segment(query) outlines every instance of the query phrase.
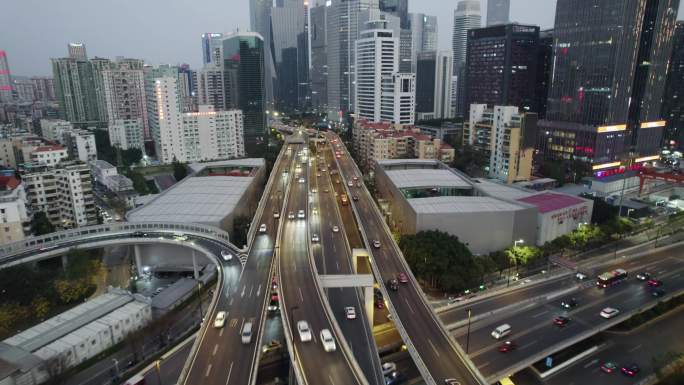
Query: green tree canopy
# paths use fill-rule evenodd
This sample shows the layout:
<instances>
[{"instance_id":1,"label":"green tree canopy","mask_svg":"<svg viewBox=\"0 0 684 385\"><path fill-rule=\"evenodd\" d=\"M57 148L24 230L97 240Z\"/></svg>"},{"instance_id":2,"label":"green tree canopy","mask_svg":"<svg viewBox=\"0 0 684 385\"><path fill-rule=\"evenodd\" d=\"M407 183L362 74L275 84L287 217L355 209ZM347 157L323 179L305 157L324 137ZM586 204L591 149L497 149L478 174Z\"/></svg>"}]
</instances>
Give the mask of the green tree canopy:
<instances>
[{"instance_id":1,"label":"green tree canopy","mask_svg":"<svg viewBox=\"0 0 684 385\"><path fill-rule=\"evenodd\" d=\"M53 225L50 221L45 212L39 211L34 214L31 224L31 230L33 234L37 236L51 233L55 231L55 227Z\"/></svg>"}]
</instances>

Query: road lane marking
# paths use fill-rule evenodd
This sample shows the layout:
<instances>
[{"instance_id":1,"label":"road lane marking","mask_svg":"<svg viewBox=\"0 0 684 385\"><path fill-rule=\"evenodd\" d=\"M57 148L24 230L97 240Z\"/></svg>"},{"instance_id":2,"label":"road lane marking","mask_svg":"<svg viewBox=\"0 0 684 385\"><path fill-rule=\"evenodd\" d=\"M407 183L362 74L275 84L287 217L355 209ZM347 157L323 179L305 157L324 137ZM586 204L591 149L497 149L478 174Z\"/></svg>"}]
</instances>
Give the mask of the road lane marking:
<instances>
[{"instance_id":1,"label":"road lane marking","mask_svg":"<svg viewBox=\"0 0 684 385\"><path fill-rule=\"evenodd\" d=\"M413 312L415 315L415 313L411 305L408 301L406 297L404 297L404 299L412 314Z\"/></svg>"},{"instance_id":2,"label":"road lane marking","mask_svg":"<svg viewBox=\"0 0 684 385\"><path fill-rule=\"evenodd\" d=\"M628 350L629 353L631 353L641 348L643 346L640 344Z\"/></svg>"},{"instance_id":3,"label":"road lane marking","mask_svg":"<svg viewBox=\"0 0 684 385\"><path fill-rule=\"evenodd\" d=\"M335 383L332 377L329 375L330 384L335 385Z\"/></svg>"},{"instance_id":4,"label":"road lane marking","mask_svg":"<svg viewBox=\"0 0 684 385\"><path fill-rule=\"evenodd\" d=\"M340 269L339 262L336 261L337 270L340 271Z\"/></svg>"},{"instance_id":5,"label":"road lane marking","mask_svg":"<svg viewBox=\"0 0 684 385\"><path fill-rule=\"evenodd\" d=\"M670 278L678 278L682 275L680 274L675 274L677 275L674 275Z\"/></svg>"},{"instance_id":6,"label":"road lane marking","mask_svg":"<svg viewBox=\"0 0 684 385\"><path fill-rule=\"evenodd\" d=\"M522 350L535 344L539 341L536 340L532 342L527 344L520 347L519 350Z\"/></svg>"},{"instance_id":7,"label":"road lane marking","mask_svg":"<svg viewBox=\"0 0 684 385\"><path fill-rule=\"evenodd\" d=\"M218 345L217 343L214 347L212 354L212 356L216 356L215 355L218 349Z\"/></svg>"},{"instance_id":8,"label":"road lane marking","mask_svg":"<svg viewBox=\"0 0 684 385\"><path fill-rule=\"evenodd\" d=\"M548 313L550 311L546 310L545 311L535 314L531 316L532 318L536 318Z\"/></svg>"},{"instance_id":9,"label":"road lane marking","mask_svg":"<svg viewBox=\"0 0 684 385\"><path fill-rule=\"evenodd\" d=\"M303 297L302 293L301 288L298 288L299 298L300 296L300 302L304 303L303 302Z\"/></svg>"},{"instance_id":10,"label":"road lane marking","mask_svg":"<svg viewBox=\"0 0 684 385\"><path fill-rule=\"evenodd\" d=\"M229 306L232 306L234 299L235 298L231 298L229 302Z\"/></svg>"},{"instance_id":11,"label":"road lane marking","mask_svg":"<svg viewBox=\"0 0 684 385\"><path fill-rule=\"evenodd\" d=\"M212 364L209 364L206 371L205 376L206 377L208 377L212 367Z\"/></svg>"},{"instance_id":12,"label":"road lane marking","mask_svg":"<svg viewBox=\"0 0 684 385\"><path fill-rule=\"evenodd\" d=\"M481 369L489 365L490 363L489 361L487 362L477 366L479 368L477 369Z\"/></svg>"},{"instance_id":13,"label":"road lane marking","mask_svg":"<svg viewBox=\"0 0 684 385\"><path fill-rule=\"evenodd\" d=\"M262 285L260 284L257 291L256 296L259 297L260 295L260 293Z\"/></svg>"},{"instance_id":14,"label":"road lane marking","mask_svg":"<svg viewBox=\"0 0 684 385\"><path fill-rule=\"evenodd\" d=\"M228 385L228 383L229 383L232 372L232 370L234 362L231 362L228 375L226 381L226 383L224 384Z\"/></svg>"},{"instance_id":15,"label":"road lane marking","mask_svg":"<svg viewBox=\"0 0 684 385\"><path fill-rule=\"evenodd\" d=\"M253 292L253 287L254 289L253 284L250 289L250 291L248 297L251 297Z\"/></svg>"},{"instance_id":16,"label":"road lane marking","mask_svg":"<svg viewBox=\"0 0 684 385\"><path fill-rule=\"evenodd\" d=\"M441 357L440 353L439 352L436 348L432 341L428 338L427 340L430 345L437 356L437 357Z\"/></svg>"},{"instance_id":17,"label":"road lane marking","mask_svg":"<svg viewBox=\"0 0 684 385\"><path fill-rule=\"evenodd\" d=\"M246 285L243 285L243 288L241 293L241 297L244 297L246 288Z\"/></svg>"},{"instance_id":18,"label":"road lane marking","mask_svg":"<svg viewBox=\"0 0 684 385\"><path fill-rule=\"evenodd\" d=\"M236 318L232 318L230 322L230 327L233 328L237 325L238 321L238 319Z\"/></svg>"},{"instance_id":19,"label":"road lane marking","mask_svg":"<svg viewBox=\"0 0 684 385\"><path fill-rule=\"evenodd\" d=\"M225 328L222 328L219 333L219 336L222 337L224 329Z\"/></svg>"},{"instance_id":20,"label":"road lane marking","mask_svg":"<svg viewBox=\"0 0 684 385\"><path fill-rule=\"evenodd\" d=\"M588 363L584 365L584 369L586 369L590 367L591 366L596 365L594 364L598 363L598 359L595 359L593 360Z\"/></svg>"}]
</instances>

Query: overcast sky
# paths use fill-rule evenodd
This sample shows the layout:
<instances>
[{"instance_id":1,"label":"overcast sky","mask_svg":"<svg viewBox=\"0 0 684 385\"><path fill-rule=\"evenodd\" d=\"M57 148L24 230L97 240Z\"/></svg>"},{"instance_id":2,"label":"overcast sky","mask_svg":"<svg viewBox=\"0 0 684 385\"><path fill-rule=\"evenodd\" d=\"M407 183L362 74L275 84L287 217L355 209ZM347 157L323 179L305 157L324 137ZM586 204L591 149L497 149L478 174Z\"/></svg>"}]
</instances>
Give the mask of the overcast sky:
<instances>
[{"instance_id":1,"label":"overcast sky","mask_svg":"<svg viewBox=\"0 0 684 385\"><path fill-rule=\"evenodd\" d=\"M11 71L14 75L51 75L49 57L66 57L66 44L71 41L85 42L89 57L97 56L113 58L117 56L141 58L152 64L167 63L189 63L194 69L201 65L201 52L200 35L204 32L229 32L239 28L244 31L249 28L249 0L204 0L200 1L182 0L5 0L0 13L0 50L6 50ZM556 0L512 0L511 19L516 22L535 24L545 28L553 27ZM439 44L442 49L450 49L453 12L457 0L409 0L409 10L439 16ZM482 0L484 14L487 0Z\"/></svg>"}]
</instances>

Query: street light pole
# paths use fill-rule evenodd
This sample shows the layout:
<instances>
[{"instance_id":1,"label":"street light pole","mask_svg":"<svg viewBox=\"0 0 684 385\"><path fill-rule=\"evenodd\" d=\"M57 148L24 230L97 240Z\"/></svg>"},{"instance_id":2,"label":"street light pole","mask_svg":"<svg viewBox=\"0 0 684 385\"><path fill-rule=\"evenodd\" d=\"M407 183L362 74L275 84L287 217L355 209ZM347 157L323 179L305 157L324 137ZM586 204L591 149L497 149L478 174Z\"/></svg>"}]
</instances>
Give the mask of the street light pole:
<instances>
[{"instance_id":1,"label":"street light pole","mask_svg":"<svg viewBox=\"0 0 684 385\"><path fill-rule=\"evenodd\" d=\"M198 281L198 287L197 285L198 290L199 308L200 321L201 319L202 321L203 315L202 303L201 292L201 285L202 285L201 281Z\"/></svg>"},{"instance_id":2,"label":"street light pole","mask_svg":"<svg viewBox=\"0 0 684 385\"><path fill-rule=\"evenodd\" d=\"M470 331L471 325L471 315L472 311L471 308L467 308L469 309L466 309L468 316L467 336L466 343L466 354L468 354L469 350Z\"/></svg>"}]
</instances>

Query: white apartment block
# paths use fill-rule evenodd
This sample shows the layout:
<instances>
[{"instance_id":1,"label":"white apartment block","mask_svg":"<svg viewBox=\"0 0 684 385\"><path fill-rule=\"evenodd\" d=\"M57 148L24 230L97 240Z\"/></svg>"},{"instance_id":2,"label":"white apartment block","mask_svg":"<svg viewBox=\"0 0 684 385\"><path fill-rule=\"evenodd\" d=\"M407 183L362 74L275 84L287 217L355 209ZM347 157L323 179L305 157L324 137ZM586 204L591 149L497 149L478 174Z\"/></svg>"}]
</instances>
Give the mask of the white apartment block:
<instances>
[{"instance_id":1,"label":"white apartment block","mask_svg":"<svg viewBox=\"0 0 684 385\"><path fill-rule=\"evenodd\" d=\"M97 159L97 149L94 134L87 130L72 130L64 133L62 142L67 148L70 159L80 161L86 163L93 161Z\"/></svg>"},{"instance_id":2,"label":"white apartment block","mask_svg":"<svg viewBox=\"0 0 684 385\"><path fill-rule=\"evenodd\" d=\"M199 112L187 113L183 114L183 150L185 158L178 160L184 162L193 162L215 160L244 157L243 118L241 110L216 111L213 106L199 105Z\"/></svg>"},{"instance_id":3,"label":"white apartment block","mask_svg":"<svg viewBox=\"0 0 684 385\"><path fill-rule=\"evenodd\" d=\"M174 161L185 162L214 160L244 157L243 119L242 112L238 110L219 111L212 105L199 105L199 112L182 113L176 77L162 77L155 80L155 92L157 100L159 127L158 132L152 132L161 152L156 155L162 163L170 163Z\"/></svg>"},{"instance_id":4,"label":"white apartment block","mask_svg":"<svg viewBox=\"0 0 684 385\"><path fill-rule=\"evenodd\" d=\"M0 244L5 244L15 242L24 239L25 235L29 230L29 225L30 219L27 213L26 204L27 206L27 198L23 183L14 176L0 176Z\"/></svg>"},{"instance_id":5,"label":"white apartment block","mask_svg":"<svg viewBox=\"0 0 684 385\"><path fill-rule=\"evenodd\" d=\"M61 142L63 137L64 132L73 130L73 126L72 123L64 120L56 119L41 119L40 122L42 137L50 141Z\"/></svg>"},{"instance_id":6,"label":"white apartment block","mask_svg":"<svg viewBox=\"0 0 684 385\"><path fill-rule=\"evenodd\" d=\"M139 119L131 119L127 120L121 119L114 120L109 122L108 135L109 133L110 144L125 150L133 148L144 149L144 132L143 119L137 118Z\"/></svg>"},{"instance_id":7,"label":"white apartment block","mask_svg":"<svg viewBox=\"0 0 684 385\"><path fill-rule=\"evenodd\" d=\"M60 145L48 145L46 146L41 146L34 149L31 153L31 162L34 164L48 166L54 166L63 161L69 158L68 152L66 148Z\"/></svg>"},{"instance_id":8,"label":"white apartment block","mask_svg":"<svg viewBox=\"0 0 684 385\"><path fill-rule=\"evenodd\" d=\"M53 225L59 229L65 229L93 225L97 223L90 170L86 164L78 162L64 162L55 167L38 167L25 173L22 177L25 183L30 204L34 212L39 211L45 212Z\"/></svg>"},{"instance_id":9,"label":"white apartment block","mask_svg":"<svg viewBox=\"0 0 684 385\"><path fill-rule=\"evenodd\" d=\"M140 121L138 129L141 130L140 137L148 130L147 109L145 90L145 82L143 68L143 61L135 59L124 59L117 62L115 66L102 72L104 94L108 120L110 126L115 122L120 120L129 121Z\"/></svg>"},{"instance_id":10,"label":"white apartment block","mask_svg":"<svg viewBox=\"0 0 684 385\"><path fill-rule=\"evenodd\" d=\"M416 76L412 73L395 73L395 74L384 76L382 82L381 120L403 125L414 125L415 119Z\"/></svg>"}]
</instances>

